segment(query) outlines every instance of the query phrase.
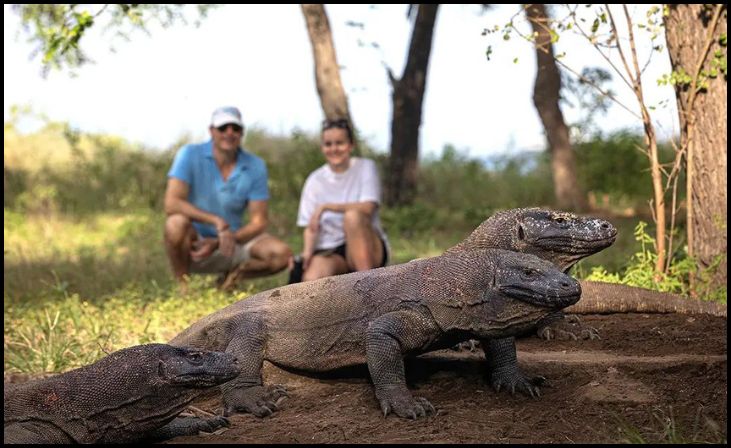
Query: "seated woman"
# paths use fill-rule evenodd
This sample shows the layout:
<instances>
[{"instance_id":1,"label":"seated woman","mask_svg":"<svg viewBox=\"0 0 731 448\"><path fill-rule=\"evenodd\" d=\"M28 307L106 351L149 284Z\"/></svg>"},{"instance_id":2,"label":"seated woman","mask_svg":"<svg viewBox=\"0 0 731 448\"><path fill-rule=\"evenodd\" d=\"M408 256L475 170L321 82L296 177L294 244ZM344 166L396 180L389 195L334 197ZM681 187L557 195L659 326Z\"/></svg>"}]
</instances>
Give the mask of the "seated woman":
<instances>
[{"instance_id":1,"label":"seated woman","mask_svg":"<svg viewBox=\"0 0 731 448\"><path fill-rule=\"evenodd\" d=\"M308 281L339 274L386 266L389 248L386 236L381 226L378 211L380 200L380 182L375 163L369 159L351 156L354 145L352 129L346 120L324 121L321 135L322 141L321 148L327 163L310 174L305 182L299 207L297 225L304 228L304 246L302 256L302 281Z\"/></svg>"}]
</instances>

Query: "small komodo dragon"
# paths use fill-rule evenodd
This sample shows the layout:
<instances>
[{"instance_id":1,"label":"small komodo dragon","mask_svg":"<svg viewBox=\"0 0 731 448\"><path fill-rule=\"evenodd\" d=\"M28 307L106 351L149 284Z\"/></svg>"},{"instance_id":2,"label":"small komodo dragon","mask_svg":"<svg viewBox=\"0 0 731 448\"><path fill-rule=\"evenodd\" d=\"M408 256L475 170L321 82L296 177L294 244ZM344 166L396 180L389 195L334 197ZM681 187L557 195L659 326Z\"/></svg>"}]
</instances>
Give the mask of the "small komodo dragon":
<instances>
[{"instance_id":1,"label":"small komodo dragon","mask_svg":"<svg viewBox=\"0 0 731 448\"><path fill-rule=\"evenodd\" d=\"M232 381L221 386L226 414L237 411L249 412L261 417L271 414L286 391L282 385L263 386L261 371L264 359L286 369L313 372L323 372L354 365L367 364L381 410L386 416L390 411L403 418L417 418L435 410L425 398L413 397L405 382L404 357L448 347L471 338L503 338L532 331L543 318L577 301L581 293L579 283L548 262L532 255L500 250L490 249L451 254L388 267L359 272L291 285L259 293L201 319L169 342L174 345L229 352L240 359L244 366L242 374Z\"/></svg>"},{"instance_id":2,"label":"small komodo dragon","mask_svg":"<svg viewBox=\"0 0 731 448\"><path fill-rule=\"evenodd\" d=\"M578 216L571 213L534 208L522 208L498 212L486 220L463 241L447 250L445 254L490 248L496 248L533 254L554 264L566 273L578 261L604 249L613 243L617 235L617 230L612 224L602 219ZM582 296L578 303L566 308L563 312L580 314L633 312L652 313L703 313L726 317L726 305L686 298L676 295L623 285L581 280ZM517 368L514 337L481 342L486 356L490 362L493 387L499 390L503 386L532 395L539 392L537 385L543 381L542 377L528 378ZM562 328L561 313L556 313L557 320L548 320L538 328L538 335L546 339L576 337L570 330ZM585 327L579 337L597 337L596 330Z\"/></svg>"},{"instance_id":3,"label":"small komodo dragon","mask_svg":"<svg viewBox=\"0 0 731 448\"><path fill-rule=\"evenodd\" d=\"M241 367L237 359L231 354L175 347L164 344L148 344L126 348L113 353L93 364L55 376L25 383L4 385L4 443L130 443L142 441L157 441L181 435L197 434L199 430L210 431L227 424L227 418L218 416L208 419L175 418L203 390L235 378Z\"/></svg>"}]
</instances>

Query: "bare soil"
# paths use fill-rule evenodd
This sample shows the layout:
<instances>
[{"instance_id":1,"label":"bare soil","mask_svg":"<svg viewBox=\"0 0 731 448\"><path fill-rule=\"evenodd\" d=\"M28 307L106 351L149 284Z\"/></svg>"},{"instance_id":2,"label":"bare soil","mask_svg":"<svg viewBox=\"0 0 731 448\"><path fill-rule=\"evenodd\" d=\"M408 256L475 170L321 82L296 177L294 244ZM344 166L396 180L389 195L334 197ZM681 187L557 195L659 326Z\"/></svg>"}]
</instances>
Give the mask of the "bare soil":
<instances>
[{"instance_id":1,"label":"bare soil","mask_svg":"<svg viewBox=\"0 0 731 448\"><path fill-rule=\"evenodd\" d=\"M406 361L407 382L415 395L427 398L438 410L437 414L413 421L390 415L384 418L376 401L365 367L320 377L307 377L287 372L269 364L264 367L264 381L288 386L289 396L273 416L262 419L246 414L230 416L231 426L213 433L173 439L167 443L566 443L616 443L632 441L634 433L647 442L725 442L727 438L727 319L710 316L627 314L581 316L583 322L600 330L601 340L547 341L532 337L518 340L518 360L523 371L548 378L538 399L492 391L486 376L482 352L438 351ZM194 403L198 408L221 414L220 396L210 395Z\"/></svg>"}]
</instances>

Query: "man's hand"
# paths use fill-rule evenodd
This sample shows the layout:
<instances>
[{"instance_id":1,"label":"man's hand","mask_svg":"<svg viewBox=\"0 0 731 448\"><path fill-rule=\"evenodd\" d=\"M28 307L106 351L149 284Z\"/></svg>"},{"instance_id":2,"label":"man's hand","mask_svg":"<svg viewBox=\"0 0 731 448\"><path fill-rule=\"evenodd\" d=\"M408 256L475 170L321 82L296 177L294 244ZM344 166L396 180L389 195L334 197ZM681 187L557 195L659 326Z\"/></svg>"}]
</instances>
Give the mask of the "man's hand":
<instances>
[{"instance_id":1,"label":"man's hand","mask_svg":"<svg viewBox=\"0 0 731 448\"><path fill-rule=\"evenodd\" d=\"M220 253L226 257L233 257L236 242L234 234L230 231L229 224L223 219L219 217L215 223L216 229L218 233L218 246Z\"/></svg>"},{"instance_id":2,"label":"man's hand","mask_svg":"<svg viewBox=\"0 0 731 448\"><path fill-rule=\"evenodd\" d=\"M227 257L233 257L234 253L236 241L233 233L228 229L222 230L224 231L219 231L218 240L219 244L218 245L220 251L223 256Z\"/></svg>"},{"instance_id":3,"label":"man's hand","mask_svg":"<svg viewBox=\"0 0 731 448\"><path fill-rule=\"evenodd\" d=\"M198 262L207 258L213 253L218 246L218 240L215 238L202 238L194 241L190 252L191 261Z\"/></svg>"}]
</instances>

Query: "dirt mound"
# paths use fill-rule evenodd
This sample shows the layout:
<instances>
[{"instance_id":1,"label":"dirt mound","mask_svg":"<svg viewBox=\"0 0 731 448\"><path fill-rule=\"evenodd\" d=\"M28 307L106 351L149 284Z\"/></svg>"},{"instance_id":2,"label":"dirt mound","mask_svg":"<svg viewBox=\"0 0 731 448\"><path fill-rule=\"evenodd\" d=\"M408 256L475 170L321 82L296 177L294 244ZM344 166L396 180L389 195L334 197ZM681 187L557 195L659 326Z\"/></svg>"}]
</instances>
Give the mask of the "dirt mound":
<instances>
[{"instance_id":1,"label":"dirt mound","mask_svg":"<svg viewBox=\"0 0 731 448\"><path fill-rule=\"evenodd\" d=\"M727 427L727 322L725 318L703 316L628 314L582 316L582 320L600 331L602 339L590 341L543 341L535 337L518 340L518 362L527 373L546 376L548 383L539 399L494 392L487 381L482 353L440 351L424 355L406 362L407 381L415 395L428 398L438 411L437 415L412 421L390 415L384 418L375 399L365 367L326 377L313 378L295 375L265 363L264 382L286 384L291 394L272 417L261 419L245 414L231 417L231 427L212 435L176 438L168 443L586 443L629 441L636 435L648 442L726 441ZM220 396L210 396L196 403L197 407L221 414Z\"/></svg>"}]
</instances>

